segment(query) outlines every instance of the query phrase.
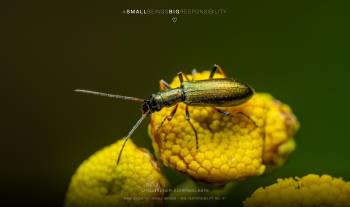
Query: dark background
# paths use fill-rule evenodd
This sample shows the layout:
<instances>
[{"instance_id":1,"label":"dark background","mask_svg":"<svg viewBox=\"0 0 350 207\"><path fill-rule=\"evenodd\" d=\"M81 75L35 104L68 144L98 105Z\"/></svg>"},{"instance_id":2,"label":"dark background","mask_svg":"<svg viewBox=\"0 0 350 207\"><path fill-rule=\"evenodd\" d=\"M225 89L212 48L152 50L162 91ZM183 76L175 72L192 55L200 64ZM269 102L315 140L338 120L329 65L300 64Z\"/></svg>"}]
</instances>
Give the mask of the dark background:
<instances>
[{"instance_id":1,"label":"dark background","mask_svg":"<svg viewBox=\"0 0 350 207\"><path fill-rule=\"evenodd\" d=\"M311 173L327 173L350 180L349 149L350 140L349 133L349 48L349 5L342 1L255 1L232 1L209 3L175 3L102 1L98 2L74 1L13 1L1 6L3 43L1 73L3 129L1 135L1 181L3 202L20 203L53 206L61 206L70 177L81 162L94 152L125 135L140 115L139 106L128 102L118 102L100 97L88 96L72 93L74 88L83 88L141 97L147 97L158 89L158 80L162 78L169 81L179 71L189 72L193 68L200 70L211 68L214 63L221 65L228 75L250 83L256 90L269 92L292 107L301 123L301 128L296 137L297 148L286 165L267 176L252 178L238 184L228 197L227 202L239 202L260 186L271 184L279 177L302 176ZM178 16L178 21L173 23L170 16L126 16L121 11L128 8L194 8L198 9L223 8L228 12L223 15L210 16L196 15ZM146 132L146 123L135 133L134 140L138 145L150 148L151 144ZM173 180L181 180L185 177L170 173Z\"/></svg>"}]
</instances>

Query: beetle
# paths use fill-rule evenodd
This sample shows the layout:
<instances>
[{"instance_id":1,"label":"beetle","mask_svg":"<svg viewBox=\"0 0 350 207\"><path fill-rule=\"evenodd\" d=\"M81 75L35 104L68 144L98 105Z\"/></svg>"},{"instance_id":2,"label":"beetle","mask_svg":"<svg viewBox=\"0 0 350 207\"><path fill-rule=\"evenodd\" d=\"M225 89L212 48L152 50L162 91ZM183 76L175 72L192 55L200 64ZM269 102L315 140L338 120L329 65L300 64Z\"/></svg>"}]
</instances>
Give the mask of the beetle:
<instances>
[{"instance_id":1,"label":"beetle","mask_svg":"<svg viewBox=\"0 0 350 207\"><path fill-rule=\"evenodd\" d=\"M226 77L224 72L221 67L215 64L207 80L190 80L181 72L178 73L178 77L180 82L180 87L172 88L166 81L162 80L159 81L161 91L154 93L147 99L110 94L87 90L79 89L73 90L76 92L96 95L119 99L133 101L142 103L142 115L141 117L132 128L124 139L124 141L118 155L117 164L118 166L125 145L130 137L148 115L160 110L165 107L174 107L169 115L164 118L158 128L158 131L166 120L171 121L177 111L178 105L181 101L186 104L185 115L186 120L190 125L194 132L196 141L196 149L199 149L197 132L190 119L190 116L188 108L190 106L211 106L218 112L224 115L229 115L230 113L216 107L227 107L240 105L248 101L254 95L254 89L245 83L234 79L228 78L212 79L217 71ZM236 112L247 118L257 126L254 121L242 112ZM197 71L192 70L193 76Z\"/></svg>"}]
</instances>

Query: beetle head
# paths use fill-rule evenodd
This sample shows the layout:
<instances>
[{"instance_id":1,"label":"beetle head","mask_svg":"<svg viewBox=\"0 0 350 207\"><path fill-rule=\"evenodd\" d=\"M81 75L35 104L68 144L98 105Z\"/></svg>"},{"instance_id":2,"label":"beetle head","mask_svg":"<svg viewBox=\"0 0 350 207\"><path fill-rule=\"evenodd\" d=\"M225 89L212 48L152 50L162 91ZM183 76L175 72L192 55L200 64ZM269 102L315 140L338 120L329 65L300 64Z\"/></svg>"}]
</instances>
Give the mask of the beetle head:
<instances>
[{"instance_id":1,"label":"beetle head","mask_svg":"<svg viewBox=\"0 0 350 207\"><path fill-rule=\"evenodd\" d=\"M152 94L149 99L145 100L142 106L142 109L143 113L146 113L147 111L152 112L156 111L160 111L162 107L162 99L160 95L158 94Z\"/></svg>"}]
</instances>

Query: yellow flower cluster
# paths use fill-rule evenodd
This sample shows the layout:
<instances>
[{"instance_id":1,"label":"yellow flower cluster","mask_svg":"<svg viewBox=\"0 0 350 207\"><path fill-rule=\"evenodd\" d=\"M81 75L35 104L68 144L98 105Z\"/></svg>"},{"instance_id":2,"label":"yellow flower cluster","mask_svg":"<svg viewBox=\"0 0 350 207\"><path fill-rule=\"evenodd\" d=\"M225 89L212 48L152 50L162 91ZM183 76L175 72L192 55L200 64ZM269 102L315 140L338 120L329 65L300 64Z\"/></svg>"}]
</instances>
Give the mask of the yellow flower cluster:
<instances>
[{"instance_id":1,"label":"yellow flower cluster","mask_svg":"<svg viewBox=\"0 0 350 207\"><path fill-rule=\"evenodd\" d=\"M328 175L319 176L314 174L310 174L301 178L294 178L278 179L277 183L264 188L257 189L244 203L244 207L277 207L281 206L288 207L314 207L318 206L327 207L336 206L343 207L350 206L350 182L346 182L339 178L334 178Z\"/></svg>"},{"instance_id":2,"label":"yellow flower cluster","mask_svg":"<svg viewBox=\"0 0 350 207\"><path fill-rule=\"evenodd\" d=\"M156 206L162 203L164 192L163 190L167 182L160 172L156 162L153 159L149 152L136 146L129 140L124 149L123 156L118 166L116 164L117 156L122 144L121 140L97 152L81 164L72 178L66 196L65 207L101 207L124 206Z\"/></svg>"},{"instance_id":3,"label":"yellow flower cluster","mask_svg":"<svg viewBox=\"0 0 350 207\"><path fill-rule=\"evenodd\" d=\"M283 163L287 155L294 150L294 142L292 138L298 127L298 123L289 107L281 103L268 94L257 93L247 103L237 107L231 107L219 108L231 114L227 116L217 112L213 107L193 107L189 106L190 118L198 134L199 150L196 149L195 135L193 130L185 118L185 104L180 103L174 118L170 121L165 121L161 128L159 127L164 118L171 113L172 108L164 108L159 112L153 114L149 128L149 133L153 141L153 145L158 157L167 166L190 176L194 179L206 182L221 183L243 179L250 176L260 175L266 170L266 165L273 166ZM197 80L208 79L209 75L209 71L205 71L194 75L187 75L187 78ZM179 80L175 77L170 85L175 88L180 86ZM214 78L225 78L220 74L215 74Z\"/></svg>"}]
</instances>

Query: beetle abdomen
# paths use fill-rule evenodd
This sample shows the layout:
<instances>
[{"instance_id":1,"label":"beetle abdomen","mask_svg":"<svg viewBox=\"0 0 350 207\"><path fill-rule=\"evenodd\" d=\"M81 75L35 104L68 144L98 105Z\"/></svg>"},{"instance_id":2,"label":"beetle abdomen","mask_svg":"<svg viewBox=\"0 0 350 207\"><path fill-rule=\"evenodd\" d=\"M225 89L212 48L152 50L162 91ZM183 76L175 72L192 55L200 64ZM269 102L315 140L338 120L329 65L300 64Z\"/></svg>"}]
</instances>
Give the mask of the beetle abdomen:
<instances>
[{"instance_id":1,"label":"beetle abdomen","mask_svg":"<svg viewBox=\"0 0 350 207\"><path fill-rule=\"evenodd\" d=\"M253 94L253 89L246 84L233 79L223 78L225 79L211 79L195 81L187 81L183 82L184 102L189 105L206 106L232 106L239 105L245 102L250 99Z\"/></svg>"}]
</instances>

